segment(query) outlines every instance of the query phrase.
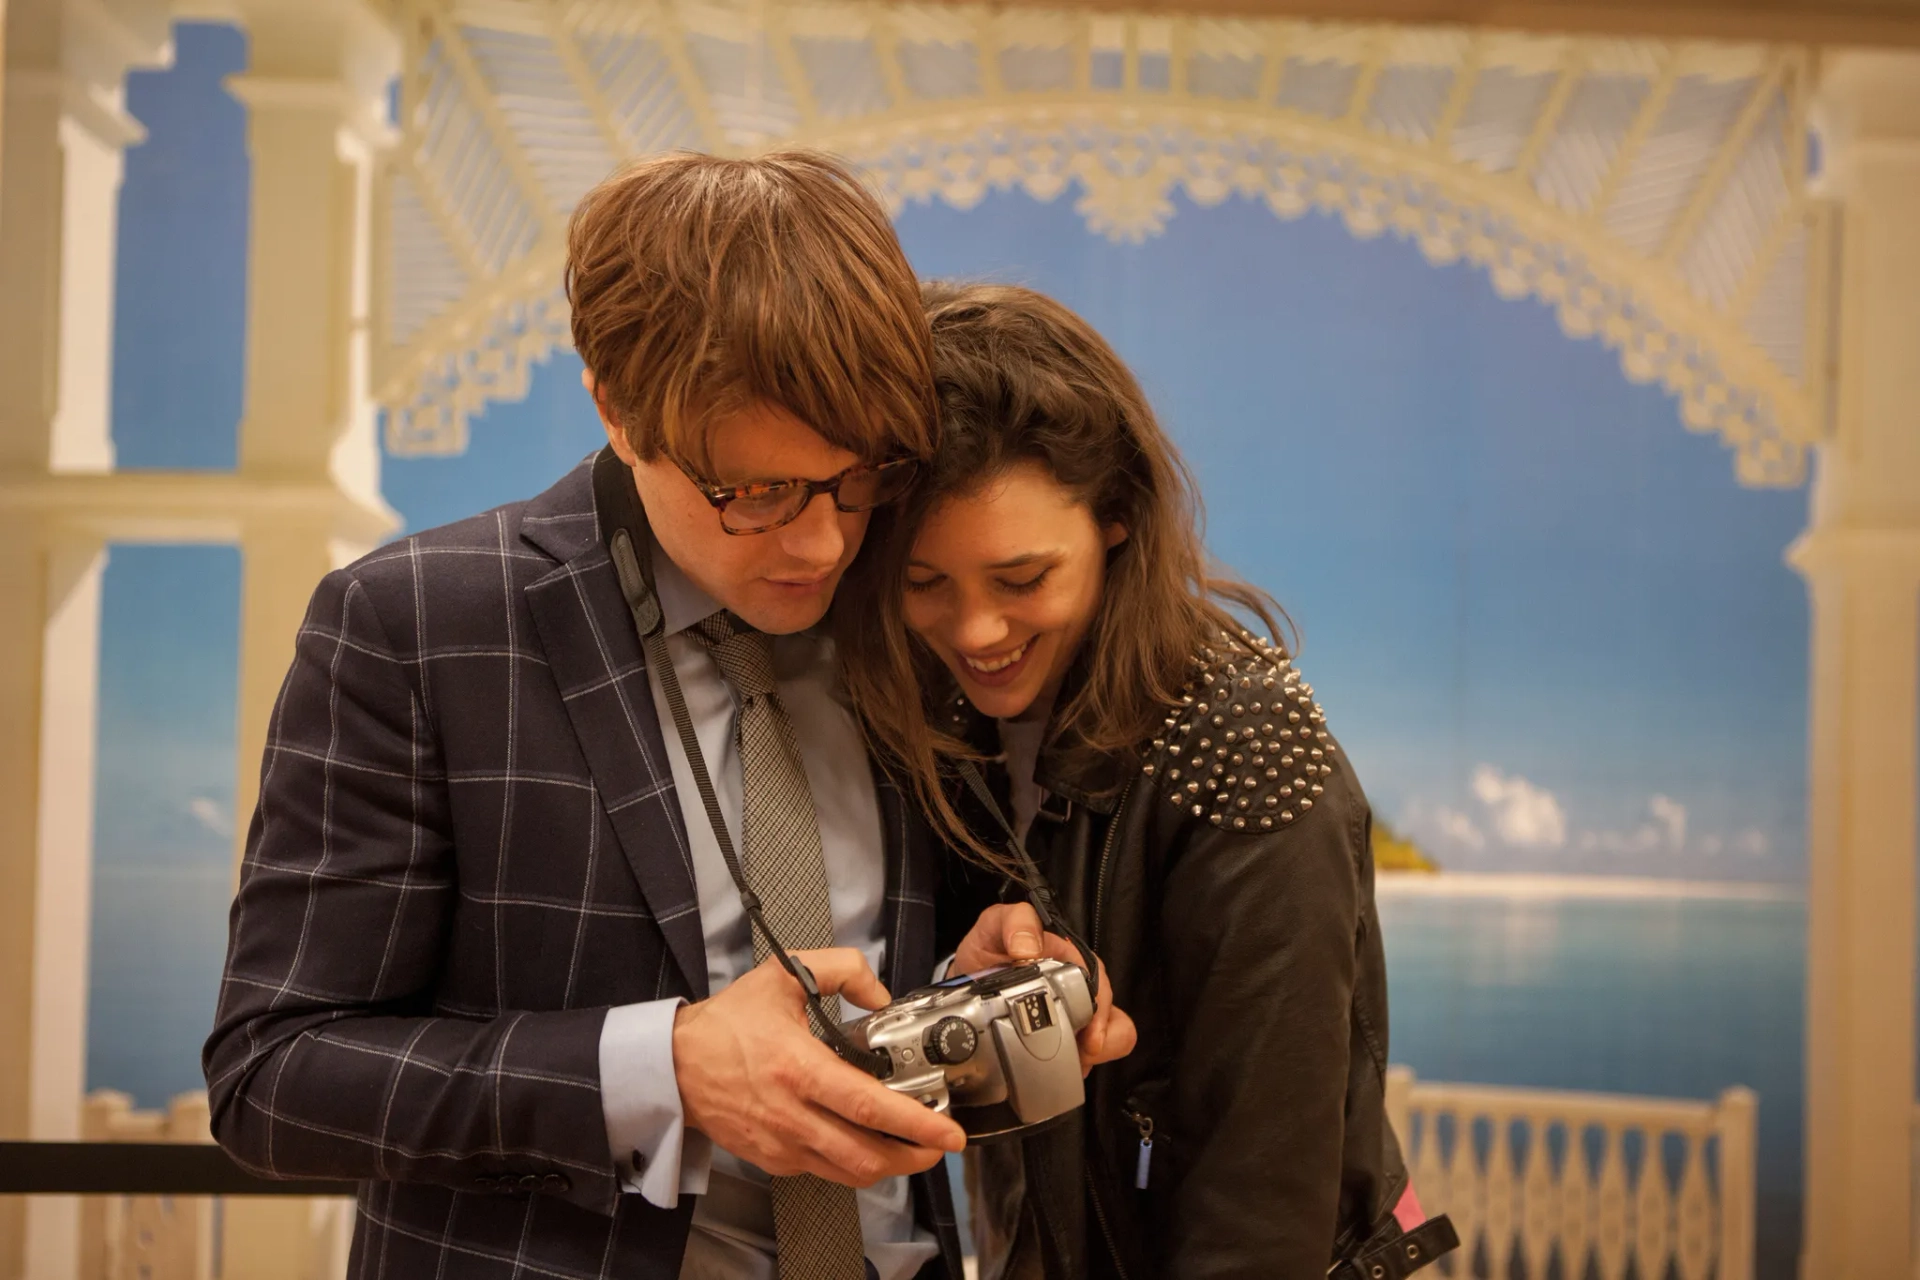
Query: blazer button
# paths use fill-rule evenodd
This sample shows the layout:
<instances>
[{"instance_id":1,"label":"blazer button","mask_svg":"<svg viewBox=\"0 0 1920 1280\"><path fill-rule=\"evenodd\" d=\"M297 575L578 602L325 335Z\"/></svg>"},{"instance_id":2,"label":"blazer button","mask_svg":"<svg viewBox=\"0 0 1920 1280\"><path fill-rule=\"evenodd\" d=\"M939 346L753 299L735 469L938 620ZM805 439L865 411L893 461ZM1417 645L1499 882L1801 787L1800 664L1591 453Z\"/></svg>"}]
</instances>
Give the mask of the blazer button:
<instances>
[{"instance_id":1,"label":"blazer button","mask_svg":"<svg viewBox=\"0 0 1920 1280\"><path fill-rule=\"evenodd\" d=\"M548 1173L542 1180L542 1189L549 1194L558 1195L563 1195L569 1192L572 1186L570 1179L564 1175L556 1173Z\"/></svg>"},{"instance_id":2,"label":"blazer button","mask_svg":"<svg viewBox=\"0 0 1920 1280\"><path fill-rule=\"evenodd\" d=\"M531 1194L539 1190L541 1185L541 1179L539 1175L533 1174L527 1174L521 1176L517 1181L517 1189L520 1193Z\"/></svg>"},{"instance_id":3,"label":"blazer button","mask_svg":"<svg viewBox=\"0 0 1920 1280\"><path fill-rule=\"evenodd\" d=\"M496 1179L488 1175L478 1175L473 1180L474 1189L484 1192L491 1192L496 1190Z\"/></svg>"}]
</instances>

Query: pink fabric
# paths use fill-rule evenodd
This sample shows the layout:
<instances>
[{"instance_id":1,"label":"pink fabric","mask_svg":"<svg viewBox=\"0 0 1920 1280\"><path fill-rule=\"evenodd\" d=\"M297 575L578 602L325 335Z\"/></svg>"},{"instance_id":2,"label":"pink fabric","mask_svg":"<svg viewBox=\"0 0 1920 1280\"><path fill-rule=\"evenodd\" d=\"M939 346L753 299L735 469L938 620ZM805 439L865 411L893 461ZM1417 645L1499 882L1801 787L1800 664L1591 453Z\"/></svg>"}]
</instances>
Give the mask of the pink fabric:
<instances>
[{"instance_id":1,"label":"pink fabric","mask_svg":"<svg viewBox=\"0 0 1920 1280\"><path fill-rule=\"evenodd\" d=\"M1394 1212L1395 1219L1403 1231L1411 1231L1423 1223L1426 1219L1412 1185L1409 1184L1396 1206Z\"/></svg>"}]
</instances>

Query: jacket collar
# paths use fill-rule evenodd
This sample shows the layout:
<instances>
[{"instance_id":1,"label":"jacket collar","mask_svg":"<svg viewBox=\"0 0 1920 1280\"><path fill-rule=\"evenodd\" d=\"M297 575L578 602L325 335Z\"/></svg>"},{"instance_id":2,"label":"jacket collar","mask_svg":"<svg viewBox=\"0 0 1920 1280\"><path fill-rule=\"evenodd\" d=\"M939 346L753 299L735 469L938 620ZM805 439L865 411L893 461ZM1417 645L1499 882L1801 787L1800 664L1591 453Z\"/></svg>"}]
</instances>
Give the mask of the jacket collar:
<instances>
[{"instance_id":1,"label":"jacket collar","mask_svg":"<svg viewBox=\"0 0 1920 1280\"><path fill-rule=\"evenodd\" d=\"M708 993L705 944L687 838L633 611L623 593L605 541L614 520L627 514L619 504L622 487L636 513L640 506L631 478L609 450L604 450L527 503L522 512L521 538L557 562L554 568L525 587L523 594L574 734L625 859L693 999Z\"/></svg>"},{"instance_id":2,"label":"jacket collar","mask_svg":"<svg viewBox=\"0 0 1920 1280\"><path fill-rule=\"evenodd\" d=\"M1130 773L1130 763L1113 755L1074 750L1063 739L1057 718L1049 721L1036 764L1035 781L1047 791L1099 814L1110 814L1117 804L1119 792ZM943 670L943 689L933 705L955 708L951 715L951 729L972 747L990 756L1000 756L1001 748L997 724L965 699L956 680ZM1055 714L1070 701L1087 680L1087 664L1082 655L1069 670L1054 703Z\"/></svg>"},{"instance_id":3,"label":"jacket collar","mask_svg":"<svg viewBox=\"0 0 1920 1280\"><path fill-rule=\"evenodd\" d=\"M549 488L526 501L522 509L520 535L522 540L562 564L567 564L602 541L596 500L594 476L599 457L598 452L584 459Z\"/></svg>"}]
</instances>

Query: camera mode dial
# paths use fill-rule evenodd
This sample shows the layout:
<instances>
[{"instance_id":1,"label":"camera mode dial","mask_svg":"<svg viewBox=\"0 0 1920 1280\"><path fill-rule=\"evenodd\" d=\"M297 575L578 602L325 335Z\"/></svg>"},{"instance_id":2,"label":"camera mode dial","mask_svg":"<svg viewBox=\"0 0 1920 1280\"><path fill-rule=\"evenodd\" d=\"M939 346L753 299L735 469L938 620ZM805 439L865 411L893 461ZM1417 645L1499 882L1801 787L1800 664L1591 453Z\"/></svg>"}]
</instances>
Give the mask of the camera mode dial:
<instances>
[{"instance_id":1,"label":"camera mode dial","mask_svg":"<svg viewBox=\"0 0 1920 1280\"><path fill-rule=\"evenodd\" d=\"M960 1017L947 1017L930 1027L924 1035L924 1050L927 1061L937 1065L964 1063L972 1057L978 1045L977 1033L970 1023Z\"/></svg>"}]
</instances>

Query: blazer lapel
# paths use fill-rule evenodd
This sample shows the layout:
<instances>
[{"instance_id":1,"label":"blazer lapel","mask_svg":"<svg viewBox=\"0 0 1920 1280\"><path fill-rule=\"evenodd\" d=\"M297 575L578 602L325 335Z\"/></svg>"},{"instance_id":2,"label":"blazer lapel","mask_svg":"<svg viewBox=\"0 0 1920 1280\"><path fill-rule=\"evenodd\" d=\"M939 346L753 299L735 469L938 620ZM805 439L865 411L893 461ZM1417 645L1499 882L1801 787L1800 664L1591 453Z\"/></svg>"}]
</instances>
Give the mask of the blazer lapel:
<instances>
[{"instance_id":1,"label":"blazer lapel","mask_svg":"<svg viewBox=\"0 0 1920 1280\"><path fill-rule=\"evenodd\" d=\"M627 860L693 999L708 995L706 954L690 850L635 625L596 519L591 526L562 512L540 511L537 499L523 525L523 537L563 563L525 588L525 597L578 741ZM578 504L592 502L585 465L542 498L568 491Z\"/></svg>"}]
</instances>

